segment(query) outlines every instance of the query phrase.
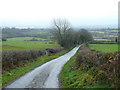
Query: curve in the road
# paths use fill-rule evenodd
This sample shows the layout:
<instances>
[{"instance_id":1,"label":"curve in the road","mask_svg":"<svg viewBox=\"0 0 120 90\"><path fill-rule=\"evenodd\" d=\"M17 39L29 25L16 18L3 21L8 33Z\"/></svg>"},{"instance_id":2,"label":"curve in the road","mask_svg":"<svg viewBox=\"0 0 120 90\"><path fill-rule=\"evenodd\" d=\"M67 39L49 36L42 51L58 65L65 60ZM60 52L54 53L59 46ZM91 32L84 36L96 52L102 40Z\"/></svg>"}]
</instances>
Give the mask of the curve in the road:
<instances>
[{"instance_id":1,"label":"curve in the road","mask_svg":"<svg viewBox=\"0 0 120 90\"><path fill-rule=\"evenodd\" d=\"M23 76L18 79L14 82L7 86L6 88L59 88L59 83L58 76L60 73L62 68L67 61L76 53L80 46L78 46L76 47L69 52L64 55L50 61L40 66L29 72Z\"/></svg>"}]
</instances>

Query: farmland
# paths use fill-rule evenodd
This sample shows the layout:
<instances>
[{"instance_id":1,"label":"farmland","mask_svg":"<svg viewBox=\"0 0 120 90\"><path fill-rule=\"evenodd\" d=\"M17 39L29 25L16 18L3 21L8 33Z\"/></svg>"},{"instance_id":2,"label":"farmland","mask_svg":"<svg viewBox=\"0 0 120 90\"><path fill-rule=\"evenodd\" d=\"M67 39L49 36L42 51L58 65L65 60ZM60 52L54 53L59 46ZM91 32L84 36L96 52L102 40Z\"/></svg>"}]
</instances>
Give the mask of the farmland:
<instances>
[{"instance_id":1,"label":"farmland","mask_svg":"<svg viewBox=\"0 0 120 90\"><path fill-rule=\"evenodd\" d=\"M89 47L94 50L104 52L117 52L118 50L118 44L89 44Z\"/></svg>"},{"instance_id":2,"label":"farmland","mask_svg":"<svg viewBox=\"0 0 120 90\"><path fill-rule=\"evenodd\" d=\"M7 41L2 42L2 48L3 50L7 50L10 49L8 50L13 49L41 49L52 48L59 47L59 45L55 42L50 41L46 39L40 38L34 38L38 40L39 41L26 41L29 40L33 39L33 37L17 37L15 38L8 38Z\"/></svg>"},{"instance_id":3,"label":"farmland","mask_svg":"<svg viewBox=\"0 0 120 90\"><path fill-rule=\"evenodd\" d=\"M89 33L90 31L93 36L93 38L94 40L99 42L100 41L107 41L111 42L109 41L114 42L116 37L118 37L118 30L116 29L100 29L98 30L89 30Z\"/></svg>"},{"instance_id":4,"label":"farmland","mask_svg":"<svg viewBox=\"0 0 120 90\"><path fill-rule=\"evenodd\" d=\"M52 59L64 54L68 50L55 54L47 55L45 51L43 53L45 54L41 54L42 52L43 51L39 51L39 50L48 48L53 48L56 50L58 50L54 48L61 46L59 44L55 42L50 40L51 38L50 33L48 36L48 31L49 30L45 31L41 29L39 30L25 29L17 29L14 28L6 30L3 33L3 37L8 40L7 41L3 41L1 46L0 47L4 52L3 51L4 58L6 54L5 62L3 63L4 67L5 68L3 68L5 72L3 74L3 85L5 85L27 72L31 70L37 66L41 65L46 62L52 60ZM89 64L85 62L84 61L83 66L80 66L79 70L75 68L77 67L75 66L79 66L78 62L77 63L78 65L76 65L76 60L79 54L79 52L77 56L77 54L68 62L67 67L63 68L64 70L62 73L63 77L62 77L64 81L69 81L67 83L66 85L66 82L64 83L63 87L81 87L85 86L82 84L86 84L85 80L88 80L88 83L93 84L95 84L91 82L94 82L93 78L94 78L92 74L89 74L89 72L96 73L91 71L93 70L86 72L84 72L85 70L82 71L82 67L83 68L87 70L88 69L87 65ZM102 30L90 30L90 31L92 34L95 41L101 41L106 42L110 41L115 42L115 38L117 37L117 30L112 30L108 31ZM118 51L118 45L116 44L89 44L89 46L94 52L94 50L102 52L114 52ZM90 63L94 63L93 64L97 61L93 61L88 54L87 60L91 59L90 60ZM98 86L96 85L94 86L99 87L108 87L106 83L106 85L102 85L98 84ZM96 55L98 54L94 53L89 54L93 57L98 56ZM94 60L98 60L99 56ZM104 58L102 58L99 60L103 60ZM38 50L38 51L34 49L40 49ZM68 86L67 85L68 83L70 85ZM88 87L89 84L86 86ZM101 52L100 55L102 55ZM78 57L79 61L81 58L79 59ZM104 55L102 56L104 57ZM22 69L22 73L21 71ZM101 73L100 71L99 73ZM97 73L96 75L98 75ZM72 67L74 68L71 68ZM93 68L94 70L94 67ZM88 79L89 78L91 79Z\"/></svg>"},{"instance_id":5,"label":"farmland","mask_svg":"<svg viewBox=\"0 0 120 90\"><path fill-rule=\"evenodd\" d=\"M26 28L22 29L16 28L3 28L2 33L3 36L1 37L5 38L9 38L14 37L12 38L17 37L39 37L48 39L50 37L50 33L49 33L51 29L49 28L43 28L45 29L41 28ZM112 29L113 28L109 29L111 28L107 28L105 29L95 29L89 30L88 28L89 32L93 35L93 38L94 40L100 42L98 41L102 41L105 42L103 41L107 42L106 41L110 42L114 42L116 37L118 37L118 30L114 28Z\"/></svg>"},{"instance_id":6,"label":"farmland","mask_svg":"<svg viewBox=\"0 0 120 90\"><path fill-rule=\"evenodd\" d=\"M31 28L21 28L23 29L17 28L3 28L2 31L2 37L4 38L8 38L21 37L35 37L48 38L49 34L49 30L48 32L49 29L45 29L39 28L41 29ZM13 32L14 32L14 33L13 34Z\"/></svg>"}]
</instances>

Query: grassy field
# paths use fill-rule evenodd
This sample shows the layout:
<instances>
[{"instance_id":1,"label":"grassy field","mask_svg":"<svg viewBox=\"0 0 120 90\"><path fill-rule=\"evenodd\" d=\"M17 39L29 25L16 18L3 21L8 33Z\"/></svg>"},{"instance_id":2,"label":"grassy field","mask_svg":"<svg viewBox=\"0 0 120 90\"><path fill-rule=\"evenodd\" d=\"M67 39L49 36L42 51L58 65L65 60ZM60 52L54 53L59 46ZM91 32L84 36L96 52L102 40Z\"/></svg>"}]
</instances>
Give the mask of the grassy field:
<instances>
[{"instance_id":1,"label":"grassy field","mask_svg":"<svg viewBox=\"0 0 120 90\"><path fill-rule=\"evenodd\" d=\"M118 44L89 44L89 46L91 49L103 52L114 52L118 51Z\"/></svg>"},{"instance_id":2,"label":"grassy field","mask_svg":"<svg viewBox=\"0 0 120 90\"><path fill-rule=\"evenodd\" d=\"M92 33L90 34L92 34L95 41L100 41L98 42L105 41L115 41L115 37L118 37L118 30L114 30L113 28L113 30L109 29L103 29L99 30L90 30L88 31Z\"/></svg>"},{"instance_id":3,"label":"grassy field","mask_svg":"<svg viewBox=\"0 0 120 90\"><path fill-rule=\"evenodd\" d=\"M112 41L109 39L93 39L96 41Z\"/></svg>"},{"instance_id":4,"label":"grassy field","mask_svg":"<svg viewBox=\"0 0 120 90\"><path fill-rule=\"evenodd\" d=\"M19 37L15 38L8 38L7 41L2 42L2 47L0 47L1 48L4 50L13 49L38 49L53 48L58 47L60 46L56 43L51 43L48 41L23 41L26 40L30 40L34 37ZM37 38L35 39L40 40L45 40L47 39Z\"/></svg>"}]
</instances>

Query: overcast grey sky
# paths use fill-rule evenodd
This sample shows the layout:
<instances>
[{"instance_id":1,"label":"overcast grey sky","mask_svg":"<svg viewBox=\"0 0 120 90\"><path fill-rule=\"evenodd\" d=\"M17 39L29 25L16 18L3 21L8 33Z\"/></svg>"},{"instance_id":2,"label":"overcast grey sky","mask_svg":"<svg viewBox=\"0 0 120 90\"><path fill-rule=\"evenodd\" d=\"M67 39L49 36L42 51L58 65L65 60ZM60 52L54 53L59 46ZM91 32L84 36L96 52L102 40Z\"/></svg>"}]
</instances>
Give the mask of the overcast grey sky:
<instances>
[{"instance_id":1,"label":"overcast grey sky","mask_svg":"<svg viewBox=\"0 0 120 90\"><path fill-rule=\"evenodd\" d=\"M49 27L52 20L52 19L57 18L66 18L74 27L85 26L105 25L117 25L118 23L118 1L120 0L0 0L0 13L1 11L0 18L0 26L3 27L7 26L16 27Z\"/></svg>"}]
</instances>

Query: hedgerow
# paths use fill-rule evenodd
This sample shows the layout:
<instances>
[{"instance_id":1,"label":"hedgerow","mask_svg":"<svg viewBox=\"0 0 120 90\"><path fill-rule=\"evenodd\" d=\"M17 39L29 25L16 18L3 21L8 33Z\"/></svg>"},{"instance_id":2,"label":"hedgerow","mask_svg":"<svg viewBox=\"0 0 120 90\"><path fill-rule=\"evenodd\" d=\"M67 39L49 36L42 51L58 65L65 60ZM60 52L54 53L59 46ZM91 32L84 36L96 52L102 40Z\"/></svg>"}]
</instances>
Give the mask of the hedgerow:
<instances>
[{"instance_id":1,"label":"hedgerow","mask_svg":"<svg viewBox=\"0 0 120 90\"><path fill-rule=\"evenodd\" d=\"M35 59L41 56L46 55L46 50L3 50L2 53L2 69L3 73L7 71L11 71L9 70L14 69L18 67L23 66L29 61L33 62L33 61L37 60ZM50 56L51 54L59 52L63 50L63 48L59 47L61 48L51 48L47 49L47 53L48 51Z\"/></svg>"},{"instance_id":2,"label":"hedgerow","mask_svg":"<svg viewBox=\"0 0 120 90\"><path fill-rule=\"evenodd\" d=\"M81 50L77 56L76 63L77 69L78 67L80 71L86 72L90 75L92 75L91 84L97 84L95 83L101 84L105 84L111 86L109 87L120 88L120 71L119 73L120 63L118 61L120 57L120 52L112 53L105 53L93 51L89 52L83 52ZM91 80L88 80L91 78L85 78L85 82L87 83Z\"/></svg>"},{"instance_id":3,"label":"hedgerow","mask_svg":"<svg viewBox=\"0 0 120 90\"><path fill-rule=\"evenodd\" d=\"M63 68L61 75L61 87L64 88L120 88L120 69L119 71L120 65L119 60L120 56L120 52L108 53L99 52L94 50L90 50L86 45L82 45L80 48L80 50L67 62Z\"/></svg>"}]
</instances>

